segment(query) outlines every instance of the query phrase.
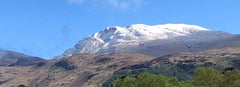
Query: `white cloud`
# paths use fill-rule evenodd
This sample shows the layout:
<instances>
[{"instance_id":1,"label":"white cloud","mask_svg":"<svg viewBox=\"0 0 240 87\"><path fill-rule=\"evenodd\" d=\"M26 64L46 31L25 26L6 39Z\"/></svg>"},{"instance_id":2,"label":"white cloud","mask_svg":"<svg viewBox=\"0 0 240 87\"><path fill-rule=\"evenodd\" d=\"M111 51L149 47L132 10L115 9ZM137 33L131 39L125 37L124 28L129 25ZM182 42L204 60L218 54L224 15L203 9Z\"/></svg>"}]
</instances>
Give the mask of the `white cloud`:
<instances>
[{"instance_id":1,"label":"white cloud","mask_svg":"<svg viewBox=\"0 0 240 87\"><path fill-rule=\"evenodd\" d=\"M109 4L115 6L113 7L117 7L119 3L118 2L117 0L109 0L108 2Z\"/></svg>"},{"instance_id":2,"label":"white cloud","mask_svg":"<svg viewBox=\"0 0 240 87\"><path fill-rule=\"evenodd\" d=\"M69 3L76 3L80 4L84 2L84 0L68 0Z\"/></svg>"},{"instance_id":3,"label":"white cloud","mask_svg":"<svg viewBox=\"0 0 240 87\"><path fill-rule=\"evenodd\" d=\"M116 8L128 9L129 8L135 8L138 7L136 8L141 7L142 3L143 0L107 0L109 6Z\"/></svg>"},{"instance_id":4,"label":"white cloud","mask_svg":"<svg viewBox=\"0 0 240 87\"><path fill-rule=\"evenodd\" d=\"M109 8L110 6L110 8L125 9L133 9L131 8L135 9L138 8L142 6L143 0L68 0L69 3L74 3L81 4L88 3L89 6L93 5L96 6L105 6Z\"/></svg>"}]
</instances>

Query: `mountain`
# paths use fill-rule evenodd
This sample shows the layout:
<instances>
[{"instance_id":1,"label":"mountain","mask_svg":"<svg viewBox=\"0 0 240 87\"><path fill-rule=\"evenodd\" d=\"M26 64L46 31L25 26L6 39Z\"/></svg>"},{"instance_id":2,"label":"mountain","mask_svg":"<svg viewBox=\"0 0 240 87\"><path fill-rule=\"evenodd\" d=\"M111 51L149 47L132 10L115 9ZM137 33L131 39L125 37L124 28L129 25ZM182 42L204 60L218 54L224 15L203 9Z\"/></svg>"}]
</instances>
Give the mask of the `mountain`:
<instances>
[{"instance_id":1,"label":"mountain","mask_svg":"<svg viewBox=\"0 0 240 87\"><path fill-rule=\"evenodd\" d=\"M199 26L193 25L181 24L177 24L155 25L153 26L141 24L134 24L136 25L132 25L125 27L119 27L117 26L113 27L109 27L102 31L96 33L79 41L74 47L67 50L61 55L59 56L54 57L56 58L60 58L80 53L93 53L99 55L99 54L114 53L137 53L154 56L158 57L161 56L174 53L181 52L195 52L210 49L207 47L207 43L213 43L211 42L234 37L231 34L219 31L208 30L208 29ZM205 46L206 47L201 47L201 46Z\"/></svg>"},{"instance_id":2,"label":"mountain","mask_svg":"<svg viewBox=\"0 0 240 87\"><path fill-rule=\"evenodd\" d=\"M35 57L29 56L21 53L10 51L0 49L0 66L28 66L36 64L40 62L42 62L45 60L37 57Z\"/></svg>"},{"instance_id":3,"label":"mountain","mask_svg":"<svg viewBox=\"0 0 240 87\"><path fill-rule=\"evenodd\" d=\"M240 70L240 35L233 35L225 32L209 30L195 25L177 24L156 25L152 26L140 24L123 27L109 27L102 31L96 33L79 41L75 46L64 52L64 54L57 57L59 59L46 60L11 51L0 50L0 87L16 87L21 84L23 84L29 87L112 87L112 81L123 76L135 76L143 72L148 72L154 74L161 74L170 77L176 77L180 80L186 80L191 78L195 69L199 67L213 67L219 70L224 70L224 68L233 67Z\"/></svg>"}]
</instances>

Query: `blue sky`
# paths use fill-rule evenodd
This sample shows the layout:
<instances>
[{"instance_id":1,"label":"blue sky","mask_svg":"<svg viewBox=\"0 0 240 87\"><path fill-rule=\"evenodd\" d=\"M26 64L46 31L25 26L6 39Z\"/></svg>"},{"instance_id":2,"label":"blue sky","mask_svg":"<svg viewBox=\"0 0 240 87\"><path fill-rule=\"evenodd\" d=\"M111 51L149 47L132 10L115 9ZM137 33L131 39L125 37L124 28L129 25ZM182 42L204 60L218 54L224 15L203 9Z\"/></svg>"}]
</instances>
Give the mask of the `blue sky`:
<instances>
[{"instance_id":1,"label":"blue sky","mask_svg":"<svg viewBox=\"0 0 240 87\"><path fill-rule=\"evenodd\" d=\"M151 25L173 23L181 23L197 25L210 29L215 30L228 32L234 34L240 34L240 29L237 28L240 24L240 0L23 0L0 0L0 48L2 49L15 51L27 54L29 55L41 57L46 59L50 59L55 56L63 53L67 49L74 46L78 41L87 36L104 29L109 26L127 26L133 24L146 24Z\"/></svg>"}]
</instances>

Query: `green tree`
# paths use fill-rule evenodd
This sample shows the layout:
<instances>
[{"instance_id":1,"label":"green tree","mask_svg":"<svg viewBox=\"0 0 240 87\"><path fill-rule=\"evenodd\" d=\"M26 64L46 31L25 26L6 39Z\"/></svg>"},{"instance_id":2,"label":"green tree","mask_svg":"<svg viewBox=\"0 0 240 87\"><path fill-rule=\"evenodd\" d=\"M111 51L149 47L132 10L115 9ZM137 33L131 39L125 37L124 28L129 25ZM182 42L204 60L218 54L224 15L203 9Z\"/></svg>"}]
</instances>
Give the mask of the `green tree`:
<instances>
[{"instance_id":1,"label":"green tree","mask_svg":"<svg viewBox=\"0 0 240 87\"><path fill-rule=\"evenodd\" d=\"M190 81L192 85L200 87L219 87L219 85L222 80L223 75L218 71L214 69L211 67L203 67L199 68L195 71L194 76L192 80L193 81Z\"/></svg>"},{"instance_id":2,"label":"green tree","mask_svg":"<svg viewBox=\"0 0 240 87\"><path fill-rule=\"evenodd\" d=\"M135 84L136 80L135 78L125 77L120 78L122 79L116 79L118 80L114 81L114 87L136 87L136 82Z\"/></svg>"},{"instance_id":3,"label":"green tree","mask_svg":"<svg viewBox=\"0 0 240 87\"><path fill-rule=\"evenodd\" d=\"M235 69L225 69L224 73L223 71L224 76L223 77L223 81L221 83L220 87L240 87L240 77L239 72Z\"/></svg>"},{"instance_id":4,"label":"green tree","mask_svg":"<svg viewBox=\"0 0 240 87\"><path fill-rule=\"evenodd\" d=\"M180 82L175 78L168 78L161 75L155 75L147 73L143 73L139 75L134 77L123 77L114 81L114 87L185 87L183 83L184 82Z\"/></svg>"},{"instance_id":5,"label":"green tree","mask_svg":"<svg viewBox=\"0 0 240 87\"><path fill-rule=\"evenodd\" d=\"M27 87L25 85L21 84L22 85L18 85L18 87Z\"/></svg>"},{"instance_id":6,"label":"green tree","mask_svg":"<svg viewBox=\"0 0 240 87\"><path fill-rule=\"evenodd\" d=\"M186 87L188 86L184 85L184 82L180 82L176 79L178 78L173 77L175 78L169 78L168 81L168 85L167 83L166 87Z\"/></svg>"},{"instance_id":7,"label":"green tree","mask_svg":"<svg viewBox=\"0 0 240 87\"><path fill-rule=\"evenodd\" d=\"M230 68L225 69L225 71L221 73L221 72L211 67L202 67L200 68L199 68L195 71L194 76L192 79L185 82L180 82L176 79L178 78L171 78L165 77L161 75L155 75L147 73L143 73L137 76L133 77L123 77L118 79L114 81L114 87L240 87L240 75L238 71L236 69Z\"/></svg>"}]
</instances>

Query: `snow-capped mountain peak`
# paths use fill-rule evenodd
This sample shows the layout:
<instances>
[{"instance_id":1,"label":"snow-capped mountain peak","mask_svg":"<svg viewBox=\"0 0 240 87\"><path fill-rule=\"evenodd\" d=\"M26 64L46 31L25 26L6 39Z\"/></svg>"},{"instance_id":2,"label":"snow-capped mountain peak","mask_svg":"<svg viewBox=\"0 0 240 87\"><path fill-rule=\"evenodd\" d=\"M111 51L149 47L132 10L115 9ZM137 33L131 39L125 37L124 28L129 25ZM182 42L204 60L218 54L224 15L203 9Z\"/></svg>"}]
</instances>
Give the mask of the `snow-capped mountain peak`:
<instances>
[{"instance_id":1,"label":"snow-capped mountain peak","mask_svg":"<svg viewBox=\"0 0 240 87\"><path fill-rule=\"evenodd\" d=\"M157 39L167 39L175 37L176 36L182 36L190 34L201 31L205 31L209 30L198 26L193 25L179 24L174 24L158 25L152 26L141 24L134 24L136 25L132 25L125 27L121 27L117 26L111 27L106 28L105 30L98 33L96 33L92 36L101 38L105 41L106 40L112 39L115 37L117 39L131 39L132 36L132 39L136 39L136 37L146 36L149 37L153 37ZM172 36L173 34L173 37Z\"/></svg>"},{"instance_id":2,"label":"snow-capped mountain peak","mask_svg":"<svg viewBox=\"0 0 240 87\"><path fill-rule=\"evenodd\" d=\"M103 31L98 32L92 35L81 40L72 48L64 52L64 54L57 57L55 58L62 58L60 57L70 56L74 54L81 53L93 53L97 54L112 53L122 52L133 53L142 53L144 54L143 50L146 49L157 46L163 46L168 45L174 43L183 43L186 45L193 45L199 43L217 39L222 38L226 38L231 36L231 34L226 33L222 32L209 30L200 26L183 24L174 24L156 25L150 26L152 25L139 24L136 24L125 27L114 26L112 27L108 27Z\"/></svg>"}]
</instances>

